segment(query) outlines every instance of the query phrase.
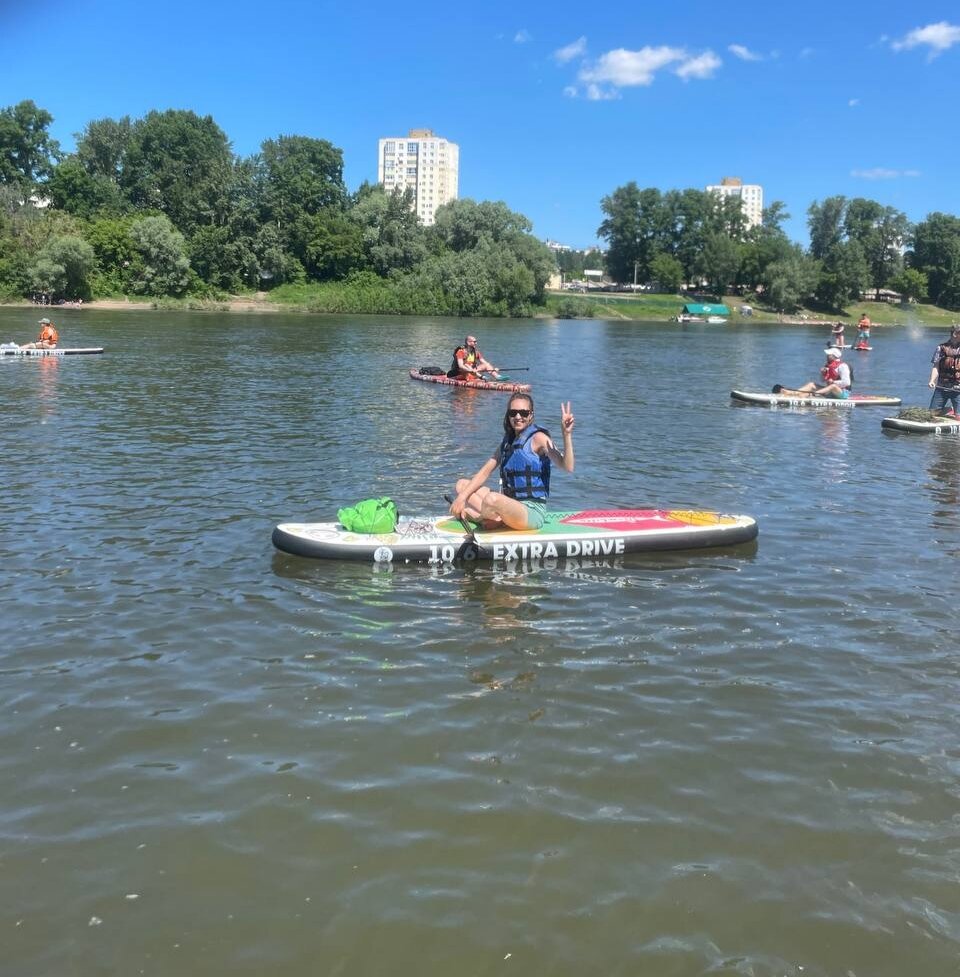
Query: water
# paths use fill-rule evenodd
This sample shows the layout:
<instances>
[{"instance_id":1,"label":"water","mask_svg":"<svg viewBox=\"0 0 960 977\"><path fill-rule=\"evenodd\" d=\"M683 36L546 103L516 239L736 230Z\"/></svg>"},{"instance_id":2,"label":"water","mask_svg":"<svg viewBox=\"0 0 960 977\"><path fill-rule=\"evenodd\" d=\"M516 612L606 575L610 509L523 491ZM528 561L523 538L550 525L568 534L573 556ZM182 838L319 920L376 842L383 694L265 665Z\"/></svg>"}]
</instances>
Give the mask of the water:
<instances>
[{"instance_id":1,"label":"water","mask_svg":"<svg viewBox=\"0 0 960 977\"><path fill-rule=\"evenodd\" d=\"M828 413L732 406L728 392L814 378L827 331L810 327L703 326L82 312L56 318L66 345L106 345L105 357L0 362L3 453L0 693L0 938L4 975L436 974L864 976L956 974L960 934L955 566L960 495L960 441L882 433L883 408ZM494 362L531 367L540 423L559 431L559 401L573 400L578 471L555 476L557 507L658 504L752 513L761 522L758 544L734 549L540 565L388 568L298 560L272 551L269 532L279 520L332 518L338 505L388 493L408 515L438 512L454 478L475 471L496 445L505 396L410 382L408 367L446 362L468 324ZM926 404L930 354L941 333L876 328L872 354L849 353L861 392L899 393L907 404ZM29 338L34 314L0 310L0 340Z\"/></svg>"}]
</instances>

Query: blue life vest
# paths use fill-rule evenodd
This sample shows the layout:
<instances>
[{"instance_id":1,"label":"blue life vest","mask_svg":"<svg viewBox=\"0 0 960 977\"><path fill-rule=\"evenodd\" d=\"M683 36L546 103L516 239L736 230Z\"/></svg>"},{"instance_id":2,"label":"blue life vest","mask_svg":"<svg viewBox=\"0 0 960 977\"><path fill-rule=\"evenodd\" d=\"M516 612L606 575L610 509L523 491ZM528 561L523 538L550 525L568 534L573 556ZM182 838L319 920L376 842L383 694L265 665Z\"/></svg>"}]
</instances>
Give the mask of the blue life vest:
<instances>
[{"instance_id":1,"label":"blue life vest","mask_svg":"<svg viewBox=\"0 0 960 977\"><path fill-rule=\"evenodd\" d=\"M529 442L536 433L542 432L549 437L549 431L532 424L513 441L505 437L500 446L500 480L503 494L522 501L531 499L546 500L549 495L551 464L549 457L539 455L530 449Z\"/></svg>"}]
</instances>

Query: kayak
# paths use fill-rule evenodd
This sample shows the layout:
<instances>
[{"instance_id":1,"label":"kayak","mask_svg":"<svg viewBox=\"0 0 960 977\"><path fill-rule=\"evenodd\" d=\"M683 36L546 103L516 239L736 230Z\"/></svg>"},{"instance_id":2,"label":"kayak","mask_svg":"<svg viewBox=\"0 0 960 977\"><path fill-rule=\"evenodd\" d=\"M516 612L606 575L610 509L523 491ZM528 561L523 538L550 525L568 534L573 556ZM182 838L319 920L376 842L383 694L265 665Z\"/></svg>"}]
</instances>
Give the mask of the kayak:
<instances>
[{"instance_id":1,"label":"kayak","mask_svg":"<svg viewBox=\"0 0 960 977\"><path fill-rule=\"evenodd\" d=\"M882 418L881 425L883 429L916 434L960 434L960 419L953 419L944 417L934 421L919 421L896 417Z\"/></svg>"},{"instance_id":2,"label":"kayak","mask_svg":"<svg viewBox=\"0 0 960 977\"><path fill-rule=\"evenodd\" d=\"M445 372L437 375L422 372L423 368L418 369L411 369L409 372L412 379L458 387L505 392L527 392L531 391L531 385L510 380L464 380L447 377Z\"/></svg>"},{"instance_id":3,"label":"kayak","mask_svg":"<svg viewBox=\"0 0 960 977\"><path fill-rule=\"evenodd\" d=\"M735 400L747 403L768 406L815 407L826 407L831 408L861 406L896 406L901 404L901 398L875 395L853 394L846 399L822 397L800 397L788 395L756 393L733 390L730 397Z\"/></svg>"},{"instance_id":4,"label":"kayak","mask_svg":"<svg viewBox=\"0 0 960 977\"><path fill-rule=\"evenodd\" d=\"M0 356L30 356L34 357L55 356L101 354L105 351L103 347L83 348L56 348L50 349L38 348L22 348L5 344L0 346Z\"/></svg>"},{"instance_id":5,"label":"kayak","mask_svg":"<svg viewBox=\"0 0 960 977\"><path fill-rule=\"evenodd\" d=\"M755 539L759 525L751 516L722 514L710 511L647 509L619 509L549 512L542 529L523 531L504 529L488 531L477 529L472 539L458 520L448 514L420 519L401 518L394 532L373 536L349 531L338 523L282 523L274 528L271 541L277 549L297 556L323 559L362 560L377 563L448 563L457 560L480 560L503 561L550 558L616 556L627 553L675 550L734 545Z\"/></svg>"}]
</instances>

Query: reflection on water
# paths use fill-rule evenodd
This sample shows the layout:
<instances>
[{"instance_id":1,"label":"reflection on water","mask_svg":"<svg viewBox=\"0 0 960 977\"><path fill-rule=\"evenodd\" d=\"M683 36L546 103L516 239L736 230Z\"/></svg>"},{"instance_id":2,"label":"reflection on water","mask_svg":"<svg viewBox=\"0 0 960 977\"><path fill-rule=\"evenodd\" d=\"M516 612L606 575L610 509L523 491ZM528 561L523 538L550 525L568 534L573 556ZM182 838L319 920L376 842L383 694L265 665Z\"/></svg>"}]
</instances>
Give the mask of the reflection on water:
<instances>
[{"instance_id":1,"label":"reflection on water","mask_svg":"<svg viewBox=\"0 0 960 977\"><path fill-rule=\"evenodd\" d=\"M929 479L925 485L933 503L931 511L931 526L936 544L944 555L955 557L960 555L960 540L958 536L958 518L960 514L960 446L955 439L930 438L930 458L928 466Z\"/></svg>"}]
</instances>

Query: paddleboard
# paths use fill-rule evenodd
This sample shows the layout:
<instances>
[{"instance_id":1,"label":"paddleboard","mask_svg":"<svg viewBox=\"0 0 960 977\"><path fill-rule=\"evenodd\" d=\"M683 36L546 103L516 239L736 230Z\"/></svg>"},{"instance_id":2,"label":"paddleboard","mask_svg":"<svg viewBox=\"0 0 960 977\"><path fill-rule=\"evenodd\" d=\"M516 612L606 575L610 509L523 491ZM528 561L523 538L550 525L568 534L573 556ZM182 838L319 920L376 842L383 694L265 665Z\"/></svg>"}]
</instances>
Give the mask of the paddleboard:
<instances>
[{"instance_id":1,"label":"paddleboard","mask_svg":"<svg viewBox=\"0 0 960 977\"><path fill-rule=\"evenodd\" d=\"M843 349L848 349L852 348L852 344L839 344L829 343L825 346L825 350L830 348Z\"/></svg>"},{"instance_id":2,"label":"paddleboard","mask_svg":"<svg viewBox=\"0 0 960 977\"><path fill-rule=\"evenodd\" d=\"M277 549L302 557L389 563L421 562L434 564L473 559L501 561L554 558L615 556L635 552L677 550L734 545L755 539L759 528L753 517L697 510L638 509L550 512L541 530L525 531L506 529L492 531L476 530L473 544L459 521L449 515L419 519L401 518L394 533L370 535L346 531L339 523L282 523L274 528L271 541Z\"/></svg>"},{"instance_id":3,"label":"paddleboard","mask_svg":"<svg viewBox=\"0 0 960 977\"><path fill-rule=\"evenodd\" d=\"M730 397L735 400L747 403L766 406L783 406L821 408L838 408L858 406L897 406L901 404L900 398L875 395L853 394L847 399L820 397L800 397L781 394L764 394L733 390Z\"/></svg>"},{"instance_id":4,"label":"paddleboard","mask_svg":"<svg viewBox=\"0 0 960 977\"><path fill-rule=\"evenodd\" d=\"M857 351L872 351L873 347L868 345L856 345L852 348Z\"/></svg>"},{"instance_id":5,"label":"paddleboard","mask_svg":"<svg viewBox=\"0 0 960 977\"><path fill-rule=\"evenodd\" d=\"M941 418L936 421L924 422L895 417L882 418L881 425L883 429L916 434L960 434L960 419Z\"/></svg>"},{"instance_id":6,"label":"paddleboard","mask_svg":"<svg viewBox=\"0 0 960 977\"><path fill-rule=\"evenodd\" d=\"M0 345L0 356L41 357L75 355L82 355L101 354L105 351L103 347L83 348L56 348L50 349L38 348L22 348L14 346Z\"/></svg>"},{"instance_id":7,"label":"paddleboard","mask_svg":"<svg viewBox=\"0 0 960 977\"><path fill-rule=\"evenodd\" d=\"M516 393L531 391L531 385L510 380L481 380L471 381L448 377L444 374L437 375L421 373L417 368L409 371L411 379L458 387Z\"/></svg>"}]
</instances>

